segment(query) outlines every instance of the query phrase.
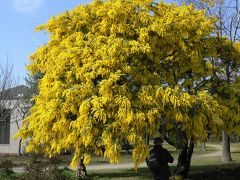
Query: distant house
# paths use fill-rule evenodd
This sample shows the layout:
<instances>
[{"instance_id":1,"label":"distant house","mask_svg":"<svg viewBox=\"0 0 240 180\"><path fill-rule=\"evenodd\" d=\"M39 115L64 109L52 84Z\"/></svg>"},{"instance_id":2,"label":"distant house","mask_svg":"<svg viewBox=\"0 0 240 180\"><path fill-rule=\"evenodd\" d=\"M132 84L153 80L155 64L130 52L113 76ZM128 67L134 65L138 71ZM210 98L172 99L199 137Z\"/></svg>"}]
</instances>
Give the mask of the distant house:
<instances>
[{"instance_id":1,"label":"distant house","mask_svg":"<svg viewBox=\"0 0 240 180\"><path fill-rule=\"evenodd\" d=\"M0 153L7 154L17 154L23 150L21 146L20 145L20 140L18 139L14 140L14 136L17 132L21 126L22 120L23 118L22 113L22 109L24 105L22 100L24 91L26 91L27 87L23 85L22 85L0 92Z\"/></svg>"}]
</instances>

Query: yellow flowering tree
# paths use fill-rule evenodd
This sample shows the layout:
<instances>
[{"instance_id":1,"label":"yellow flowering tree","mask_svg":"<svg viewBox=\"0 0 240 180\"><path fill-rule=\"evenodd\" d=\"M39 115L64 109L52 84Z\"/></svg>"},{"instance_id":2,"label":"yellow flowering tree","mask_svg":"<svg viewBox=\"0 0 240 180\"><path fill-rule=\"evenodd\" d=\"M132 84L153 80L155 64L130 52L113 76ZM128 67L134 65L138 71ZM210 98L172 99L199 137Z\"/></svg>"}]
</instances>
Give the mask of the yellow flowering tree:
<instances>
[{"instance_id":1,"label":"yellow flowering tree","mask_svg":"<svg viewBox=\"0 0 240 180\"><path fill-rule=\"evenodd\" d=\"M212 74L212 66L208 61L208 57L214 57L218 55L210 38L214 25L214 19L205 17L205 11L198 11L192 6L185 6L179 7L173 4L156 3L152 0L112 0L104 1L96 0L86 5L81 5L72 10L59 15L50 19L47 24L39 26L37 30L44 30L50 34L50 39L48 43L41 47L30 57L32 63L27 67L31 73L42 72L44 76L39 83L39 93L34 99L36 104L30 109L30 114L24 121L24 125L16 136L25 139L30 137L30 141L26 149L29 152L41 152L51 157L57 155L66 150L72 149L75 153L70 166L75 167L82 157L85 165L89 164L93 153L110 159L111 164L118 162L123 140L134 144L133 155L137 167L145 158L148 154L149 148L144 142L145 135L156 137L163 118L166 119L165 130L172 129L176 123L188 139L198 140L206 138L207 134L205 130L207 125L215 134L222 125L221 114L222 108L213 97L209 95L205 89L195 89L195 83ZM105 151L101 152L104 144Z\"/></svg>"}]
</instances>

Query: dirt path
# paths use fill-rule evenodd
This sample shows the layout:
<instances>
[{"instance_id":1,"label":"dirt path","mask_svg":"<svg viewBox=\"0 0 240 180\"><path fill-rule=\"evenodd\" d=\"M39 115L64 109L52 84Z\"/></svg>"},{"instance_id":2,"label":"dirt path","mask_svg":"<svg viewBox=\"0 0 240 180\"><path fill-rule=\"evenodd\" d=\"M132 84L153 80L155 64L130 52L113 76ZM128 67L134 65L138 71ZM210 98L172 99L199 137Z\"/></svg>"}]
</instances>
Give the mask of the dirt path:
<instances>
[{"instance_id":1,"label":"dirt path","mask_svg":"<svg viewBox=\"0 0 240 180\"><path fill-rule=\"evenodd\" d=\"M130 169L134 168L134 163L127 163L113 164L106 163L102 164L98 164L92 165L87 166L87 170L90 171L109 169ZM23 167L14 167L13 170L15 173L23 173L25 170L25 168ZM139 167L147 167L146 163L141 163Z\"/></svg>"},{"instance_id":2,"label":"dirt path","mask_svg":"<svg viewBox=\"0 0 240 180\"><path fill-rule=\"evenodd\" d=\"M111 164L106 163L106 164L90 165L87 167L87 170L94 170L109 169L130 169L134 168L134 163L125 163L115 164ZM140 163L140 167L147 167L146 163L142 163L141 165Z\"/></svg>"},{"instance_id":3,"label":"dirt path","mask_svg":"<svg viewBox=\"0 0 240 180\"><path fill-rule=\"evenodd\" d=\"M220 144L207 144L207 146L213 147L217 150L212 151L214 152L209 152L205 154L201 155L197 155L195 156L202 157L212 157L221 156L222 154L222 145ZM236 152L240 151L239 150L239 149L231 147L231 153Z\"/></svg>"}]
</instances>

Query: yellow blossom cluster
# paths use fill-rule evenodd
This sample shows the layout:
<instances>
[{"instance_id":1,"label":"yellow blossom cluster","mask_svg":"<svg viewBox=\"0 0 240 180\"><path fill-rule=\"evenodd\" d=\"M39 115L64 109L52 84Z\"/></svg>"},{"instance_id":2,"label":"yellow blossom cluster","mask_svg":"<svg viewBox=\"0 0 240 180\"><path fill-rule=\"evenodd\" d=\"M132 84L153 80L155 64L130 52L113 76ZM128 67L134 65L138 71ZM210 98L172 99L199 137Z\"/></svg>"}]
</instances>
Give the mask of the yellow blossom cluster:
<instances>
[{"instance_id":1,"label":"yellow blossom cluster","mask_svg":"<svg viewBox=\"0 0 240 180\"><path fill-rule=\"evenodd\" d=\"M133 157L137 165L144 160L148 153L148 146L143 142L146 135L156 136L158 131L162 116L167 117L167 128L171 128L173 123L180 122L189 137L200 139L206 137L205 126L210 126L215 132L222 123L220 116L222 108L206 90L192 91L195 83L212 73L212 66L206 59L213 56L217 56L213 43L209 40L214 27L214 19L205 17L205 11L198 11L192 6L178 6L174 4L166 4L161 1L157 3L152 0L109 0L105 1L95 0L91 3L79 6L50 19L47 24L39 26L36 30L44 30L50 34L50 39L48 43L41 47L30 57L32 63L27 67L31 73L42 72L44 76L39 83L39 93L34 99L36 103L31 109L30 114L24 121L24 125L17 136L25 139L30 137L30 141L27 147L27 151L43 152L51 157L70 149L74 151L74 157L71 164L73 168L79 163L80 157L84 157L84 164L90 163L92 153L100 155L110 159L111 164L118 162L122 143L126 140L130 143L134 144ZM104 144L105 152L101 151Z\"/></svg>"}]
</instances>

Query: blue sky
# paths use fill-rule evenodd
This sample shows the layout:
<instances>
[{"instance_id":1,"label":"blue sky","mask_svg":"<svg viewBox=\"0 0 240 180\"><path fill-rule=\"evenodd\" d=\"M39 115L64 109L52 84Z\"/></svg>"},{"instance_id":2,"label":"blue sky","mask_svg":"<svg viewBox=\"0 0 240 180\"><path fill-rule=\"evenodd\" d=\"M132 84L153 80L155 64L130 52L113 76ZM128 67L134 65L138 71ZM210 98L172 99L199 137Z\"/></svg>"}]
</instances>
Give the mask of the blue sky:
<instances>
[{"instance_id":1,"label":"blue sky","mask_svg":"<svg viewBox=\"0 0 240 180\"><path fill-rule=\"evenodd\" d=\"M34 32L35 27L41 24L45 24L50 17L57 15L60 13L73 8L80 4L85 4L91 2L91 0L0 0L0 23L1 21L0 30L0 64L4 64L7 62L7 58L14 66L14 76L20 78L20 83L24 83L24 78L27 74L27 71L25 67L28 63L28 58L38 47L42 45L48 41L48 35L43 32ZM164 1L169 2L170 0Z\"/></svg>"},{"instance_id":2,"label":"blue sky","mask_svg":"<svg viewBox=\"0 0 240 180\"><path fill-rule=\"evenodd\" d=\"M14 75L19 77L21 81L20 83L24 83L24 80L23 80L27 73L25 66L28 62L28 57L40 46L47 42L48 38L48 35L42 32L35 32L34 30L37 25L46 23L49 18L60 13L73 8L80 4L88 3L92 0L0 0L0 23L1 21L0 30L0 63L3 64L7 63L7 58L14 66Z\"/></svg>"}]
</instances>

